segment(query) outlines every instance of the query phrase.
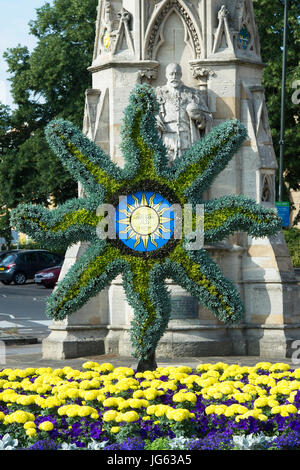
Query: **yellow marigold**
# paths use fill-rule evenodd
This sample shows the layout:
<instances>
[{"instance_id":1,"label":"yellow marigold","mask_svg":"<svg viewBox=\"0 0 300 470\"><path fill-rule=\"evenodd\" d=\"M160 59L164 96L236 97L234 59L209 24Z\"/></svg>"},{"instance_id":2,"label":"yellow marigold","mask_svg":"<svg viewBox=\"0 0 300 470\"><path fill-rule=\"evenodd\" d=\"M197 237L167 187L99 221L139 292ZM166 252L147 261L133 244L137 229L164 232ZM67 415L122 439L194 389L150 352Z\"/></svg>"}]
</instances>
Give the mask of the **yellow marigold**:
<instances>
[{"instance_id":1,"label":"yellow marigold","mask_svg":"<svg viewBox=\"0 0 300 470\"><path fill-rule=\"evenodd\" d=\"M162 388L164 390L168 390L175 391L177 390L177 386L174 381L167 381L169 382L164 382L160 384L159 388Z\"/></svg>"},{"instance_id":2,"label":"yellow marigold","mask_svg":"<svg viewBox=\"0 0 300 470\"><path fill-rule=\"evenodd\" d=\"M123 417L123 421L127 422L128 423L134 422L139 420L139 416L137 412L133 411L129 411L125 413L124 413L122 417Z\"/></svg>"},{"instance_id":3,"label":"yellow marigold","mask_svg":"<svg viewBox=\"0 0 300 470\"><path fill-rule=\"evenodd\" d=\"M180 408L174 409L170 408L167 412L166 415L169 420L173 420L179 422L188 419L192 416L189 410Z\"/></svg>"},{"instance_id":4,"label":"yellow marigold","mask_svg":"<svg viewBox=\"0 0 300 470\"><path fill-rule=\"evenodd\" d=\"M120 427L118 426L113 426L110 430L111 433L115 433L114 434L119 432L120 431Z\"/></svg>"},{"instance_id":5,"label":"yellow marigold","mask_svg":"<svg viewBox=\"0 0 300 470\"><path fill-rule=\"evenodd\" d=\"M96 362L89 361L85 362L82 366L82 368L87 369L94 369L92 368L97 367L100 365Z\"/></svg>"},{"instance_id":6,"label":"yellow marigold","mask_svg":"<svg viewBox=\"0 0 300 470\"><path fill-rule=\"evenodd\" d=\"M148 400L154 400L156 399L158 395L158 391L155 389L149 388L144 391L144 397Z\"/></svg>"},{"instance_id":7,"label":"yellow marigold","mask_svg":"<svg viewBox=\"0 0 300 470\"><path fill-rule=\"evenodd\" d=\"M297 379L300 379L300 368L296 369L295 369L292 375Z\"/></svg>"},{"instance_id":8,"label":"yellow marigold","mask_svg":"<svg viewBox=\"0 0 300 470\"><path fill-rule=\"evenodd\" d=\"M290 369L290 365L286 363L276 363L272 365L271 366L269 370L271 371L271 372L279 370L281 371L285 371Z\"/></svg>"},{"instance_id":9,"label":"yellow marigold","mask_svg":"<svg viewBox=\"0 0 300 470\"><path fill-rule=\"evenodd\" d=\"M26 434L28 437L32 437L36 436L37 433L35 428L28 428L30 429L26 429Z\"/></svg>"},{"instance_id":10,"label":"yellow marigold","mask_svg":"<svg viewBox=\"0 0 300 470\"><path fill-rule=\"evenodd\" d=\"M78 416L83 417L85 417L91 415L92 413L96 413L96 410L93 408L89 406L82 406L79 408L78 415Z\"/></svg>"},{"instance_id":11,"label":"yellow marigold","mask_svg":"<svg viewBox=\"0 0 300 470\"><path fill-rule=\"evenodd\" d=\"M187 401L191 403L195 403L197 400L197 396L192 392L179 392L173 396L173 401L176 402L182 402Z\"/></svg>"},{"instance_id":12,"label":"yellow marigold","mask_svg":"<svg viewBox=\"0 0 300 470\"><path fill-rule=\"evenodd\" d=\"M267 421L268 419L269 418L265 415L261 413L261 414L258 415L258 419L261 421Z\"/></svg>"},{"instance_id":13,"label":"yellow marigold","mask_svg":"<svg viewBox=\"0 0 300 470\"><path fill-rule=\"evenodd\" d=\"M257 398L254 402L254 407L257 408L268 406L268 397L264 396L262 397Z\"/></svg>"},{"instance_id":14,"label":"yellow marigold","mask_svg":"<svg viewBox=\"0 0 300 470\"><path fill-rule=\"evenodd\" d=\"M273 398L271 398L269 397L267 401L268 401L268 406L272 408L278 406L279 404L279 402Z\"/></svg>"},{"instance_id":15,"label":"yellow marigold","mask_svg":"<svg viewBox=\"0 0 300 470\"><path fill-rule=\"evenodd\" d=\"M141 390L135 390L133 393L132 397L135 398L145 398L145 391Z\"/></svg>"},{"instance_id":16,"label":"yellow marigold","mask_svg":"<svg viewBox=\"0 0 300 470\"><path fill-rule=\"evenodd\" d=\"M148 415L149 414L150 415L155 414L156 408L157 410L157 405L152 405L148 406L146 411Z\"/></svg>"},{"instance_id":17,"label":"yellow marigold","mask_svg":"<svg viewBox=\"0 0 300 470\"><path fill-rule=\"evenodd\" d=\"M263 415L261 411L261 409L253 409L255 410L250 410L243 414L236 416L235 421L238 422L241 420L246 419L250 417L252 417L256 419L260 419L259 417Z\"/></svg>"},{"instance_id":18,"label":"yellow marigold","mask_svg":"<svg viewBox=\"0 0 300 470\"><path fill-rule=\"evenodd\" d=\"M147 400L143 399L137 399L133 398L128 400L128 403L131 408L137 409L142 408L147 408L145 407L149 406L149 402Z\"/></svg>"},{"instance_id":19,"label":"yellow marigold","mask_svg":"<svg viewBox=\"0 0 300 470\"><path fill-rule=\"evenodd\" d=\"M6 416L4 419L4 422L11 423L15 423L24 424L28 421L34 421L35 417L33 414L23 411L19 410L11 414Z\"/></svg>"},{"instance_id":20,"label":"yellow marigold","mask_svg":"<svg viewBox=\"0 0 300 470\"><path fill-rule=\"evenodd\" d=\"M248 412L248 409L245 407L241 405L237 404L232 404L234 405L231 405L225 410L224 415L227 417L231 417L237 414L242 415L247 412Z\"/></svg>"},{"instance_id":21,"label":"yellow marigold","mask_svg":"<svg viewBox=\"0 0 300 470\"><path fill-rule=\"evenodd\" d=\"M281 411L281 407L278 405L276 406L271 409L271 413L274 414L279 414Z\"/></svg>"},{"instance_id":22,"label":"yellow marigold","mask_svg":"<svg viewBox=\"0 0 300 470\"><path fill-rule=\"evenodd\" d=\"M154 410L154 415L157 417L161 417L165 415L166 415L167 411L172 407L170 407L167 405L159 404L161 405L156 405L155 412Z\"/></svg>"},{"instance_id":23,"label":"yellow marigold","mask_svg":"<svg viewBox=\"0 0 300 470\"><path fill-rule=\"evenodd\" d=\"M297 409L294 405L290 404L291 405L285 405L285 409L290 413L294 413L293 414L297 413L298 410Z\"/></svg>"},{"instance_id":24,"label":"yellow marigold","mask_svg":"<svg viewBox=\"0 0 300 470\"><path fill-rule=\"evenodd\" d=\"M52 397L54 396L46 398L45 405L48 408L52 408L61 406L62 402L58 397Z\"/></svg>"},{"instance_id":25,"label":"yellow marigold","mask_svg":"<svg viewBox=\"0 0 300 470\"><path fill-rule=\"evenodd\" d=\"M116 374L120 374L129 377L134 375L134 370L130 368L126 367L118 367L114 369L114 373Z\"/></svg>"},{"instance_id":26,"label":"yellow marigold","mask_svg":"<svg viewBox=\"0 0 300 470\"><path fill-rule=\"evenodd\" d=\"M66 392L65 392L68 398L73 399L73 400L79 397L80 391L76 388L73 388L66 390Z\"/></svg>"},{"instance_id":27,"label":"yellow marigold","mask_svg":"<svg viewBox=\"0 0 300 470\"><path fill-rule=\"evenodd\" d=\"M207 415L214 414L215 412L216 405L210 405L205 408L205 412ZM224 404L224 408L226 409L226 407Z\"/></svg>"},{"instance_id":28,"label":"yellow marigold","mask_svg":"<svg viewBox=\"0 0 300 470\"><path fill-rule=\"evenodd\" d=\"M252 399L252 395L250 393L246 393L236 392L231 397L240 403L242 403L253 400Z\"/></svg>"},{"instance_id":29,"label":"yellow marigold","mask_svg":"<svg viewBox=\"0 0 300 470\"><path fill-rule=\"evenodd\" d=\"M109 410L103 414L103 421L107 422L114 421L117 417L120 414L115 410Z\"/></svg>"},{"instance_id":30,"label":"yellow marigold","mask_svg":"<svg viewBox=\"0 0 300 470\"><path fill-rule=\"evenodd\" d=\"M29 421L25 423L23 427L24 427L25 430L33 428L37 427L36 426L36 425L33 421Z\"/></svg>"},{"instance_id":31,"label":"yellow marigold","mask_svg":"<svg viewBox=\"0 0 300 470\"><path fill-rule=\"evenodd\" d=\"M103 401L103 406L106 407L110 407L108 408L114 407L118 407L120 402L118 401L116 397L109 397Z\"/></svg>"},{"instance_id":32,"label":"yellow marigold","mask_svg":"<svg viewBox=\"0 0 300 470\"><path fill-rule=\"evenodd\" d=\"M270 370L270 369L272 365L270 362L260 362L258 363L257 363L254 367L255 370L259 369L266 370L266 371Z\"/></svg>"},{"instance_id":33,"label":"yellow marigold","mask_svg":"<svg viewBox=\"0 0 300 470\"><path fill-rule=\"evenodd\" d=\"M101 403L103 403L106 398L106 396L104 394L100 393L97 397L97 401Z\"/></svg>"}]
</instances>

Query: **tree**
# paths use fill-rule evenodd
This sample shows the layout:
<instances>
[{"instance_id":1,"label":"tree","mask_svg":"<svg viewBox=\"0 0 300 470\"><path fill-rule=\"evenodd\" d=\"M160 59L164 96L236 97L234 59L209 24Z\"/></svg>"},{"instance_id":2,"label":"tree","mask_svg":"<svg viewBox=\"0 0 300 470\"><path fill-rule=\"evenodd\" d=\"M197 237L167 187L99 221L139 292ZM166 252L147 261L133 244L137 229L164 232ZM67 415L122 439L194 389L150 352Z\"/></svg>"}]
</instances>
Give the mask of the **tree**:
<instances>
[{"instance_id":1,"label":"tree","mask_svg":"<svg viewBox=\"0 0 300 470\"><path fill-rule=\"evenodd\" d=\"M6 246L9 249L11 241L11 236L10 219L10 215L8 210L4 209L3 213L0 213L0 238L4 238ZM0 249L1 251L1 247L0 245Z\"/></svg>"},{"instance_id":2,"label":"tree","mask_svg":"<svg viewBox=\"0 0 300 470\"><path fill-rule=\"evenodd\" d=\"M44 135L44 128L54 117L62 117L71 121L81 128L83 118L85 89L89 87L91 78L87 69L91 61L95 34L94 27L96 16L97 0L54 0L53 6L47 3L36 11L36 19L30 22L30 32L39 40L36 47L31 54L26 47L19 46L8 50L4 55L8 65L8 70L11 75L11 88L13 97L17 107L11 116L11 124L14 145L3 153L0 169L0 185L2 197L9 207L14 207L20 202L32 202L49 204L49 197L56 204L76 195L77 184L69 175L46 143ZM2 144L2 139L0 135L0 149Z\"/></svg>"},{"instance_id":3,"label":"tree","mask_svg":"<svg viewBox=\"0 0 300 470\"><path fill-rule=\"evenodd\" d=\"M266 99L275 151L276 155L279 156L280 126L281 88L282 66L282 55L284 20L284 4L279 0L275 0L271 2L268 0L254 0L254 6L259 30L262 52L262 59L267 65L263 74L263 81L266 91ZM299 156L300 140L300 133L299 122L300 118L299 105L292 103L292 96L295 91L293 84L295 81L300 79L300 65L299 61L300 45L300 0L290 0L288 35L287 65L286 119L285 120L286 127L284 165L285 181L290 188L296 190L300 189L300 160ZM286 194L288 188L285 187Z\"/></svg>"}]
</instances>

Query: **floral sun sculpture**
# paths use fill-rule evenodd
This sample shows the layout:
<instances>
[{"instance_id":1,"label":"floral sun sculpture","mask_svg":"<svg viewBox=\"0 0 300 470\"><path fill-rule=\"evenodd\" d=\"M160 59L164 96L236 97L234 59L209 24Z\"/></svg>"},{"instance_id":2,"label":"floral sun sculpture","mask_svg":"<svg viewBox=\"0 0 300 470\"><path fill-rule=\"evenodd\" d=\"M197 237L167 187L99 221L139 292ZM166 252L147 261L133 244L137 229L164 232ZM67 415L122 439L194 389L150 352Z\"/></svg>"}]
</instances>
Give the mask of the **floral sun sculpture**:
<instances>
[{"instance_id":1,"label":"floral sun sculpture","mask_svg":"<svg viewBox=\"0 0 300 470\"><path fill-rule=\"evenodd\" d=\"M204 204L204 242L210 244L224 239L230 234L238 230L247 232L254 237L273 235L281 229L281 220L274 211L266 209L247 197L236 195L226 196L210 201L203 201L202 196L216 177L226 166L246 138L246 130L238 120L226 121L213 129L207 136L191 146L182 157L169 166L164 145L159 137L156 127L157 102L153 90L146 85L138 85L131 93L128 107L125 111L122 132L122 150L125 162L124 167L119 167L99 148L70 123L59 119L51 122L45 130L48 143L69 171L84 186L87 197L71 200L51 211L39 206L21 205L12 212L12 224L19 230L28 234L38 242L54 246L64 244L69 246L80 241L89 242L89 247L81 258L74 264L49 298L47 304L47 315L57 320L61 320L76 311L111 282L117 275L122 274L126 298L135 311L130 333L135 356L140 360L138 370L155 369L155 353L156 347L168 324L171 308L170 298L164 281L171 278L208 308L222 321L229 324L241 321L244 306L235 287L221 272L204 248L196 250L188 249L189 240L184 235L180 238L174 236L176 218L172 206L189 204L193 206L195 222L197 204ZM116 208L115 221L116 237L99 238L97 228L105 216L96 209L103 204L111 204Z\"/></svg>"}]
</instances>

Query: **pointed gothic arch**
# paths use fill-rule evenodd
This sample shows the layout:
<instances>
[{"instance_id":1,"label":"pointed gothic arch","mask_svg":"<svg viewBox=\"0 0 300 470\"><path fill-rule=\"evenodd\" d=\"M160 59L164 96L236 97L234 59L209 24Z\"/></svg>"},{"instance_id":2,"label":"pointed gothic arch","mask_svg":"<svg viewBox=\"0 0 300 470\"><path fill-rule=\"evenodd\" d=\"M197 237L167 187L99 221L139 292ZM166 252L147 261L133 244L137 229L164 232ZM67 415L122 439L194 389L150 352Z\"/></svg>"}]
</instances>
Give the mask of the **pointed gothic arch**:
<instances>
[{"instance_id":1,"label":"pointed gothic arch","mask_svg":"<svg viewBox=\"0 0 300 470\"><path fill-rule=\"evenodd\" d=\"M199 26L190 9L180 0L164 0L154 11L145 34L144 51L144 58L150 60L155 60L160 46L164 43L163 29L168 17L174 12L178 15L184 24L185 30L189 37L185 39L191 47L193 54L193 59L197 59L201 58L203 47L203 43L202 34Z\"/></svg>"}]
</instances>

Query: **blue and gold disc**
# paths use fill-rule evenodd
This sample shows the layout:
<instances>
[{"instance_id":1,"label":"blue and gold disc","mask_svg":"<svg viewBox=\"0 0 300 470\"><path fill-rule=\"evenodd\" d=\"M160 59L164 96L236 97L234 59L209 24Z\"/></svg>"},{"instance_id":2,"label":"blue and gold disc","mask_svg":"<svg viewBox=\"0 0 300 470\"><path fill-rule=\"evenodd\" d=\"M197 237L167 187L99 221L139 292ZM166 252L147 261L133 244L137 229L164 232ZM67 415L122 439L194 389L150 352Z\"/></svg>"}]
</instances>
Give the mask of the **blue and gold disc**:
<instances>
[{"instance_id":1,"label":"blue and gold disc","mask_svg":"<svg viewBox=\"0 0 300 470\"><path fill-rule=\"evenodd\" d=\"M148 191L140 191L125 197L121 200L116 210L116 229L117 237L129 248L135 251L144 252L148 252L156 250L165 245L170 239L174 232L174 213L172 209L172 205L160 194Z\"/></svg>"}]
</instances>

